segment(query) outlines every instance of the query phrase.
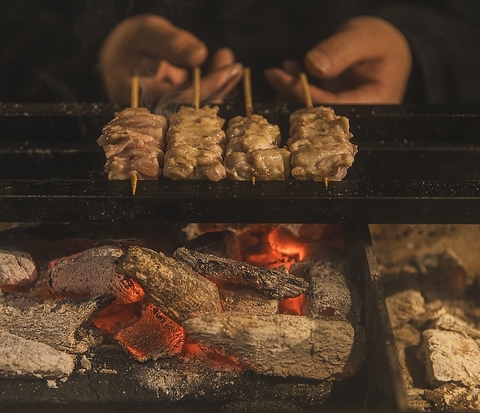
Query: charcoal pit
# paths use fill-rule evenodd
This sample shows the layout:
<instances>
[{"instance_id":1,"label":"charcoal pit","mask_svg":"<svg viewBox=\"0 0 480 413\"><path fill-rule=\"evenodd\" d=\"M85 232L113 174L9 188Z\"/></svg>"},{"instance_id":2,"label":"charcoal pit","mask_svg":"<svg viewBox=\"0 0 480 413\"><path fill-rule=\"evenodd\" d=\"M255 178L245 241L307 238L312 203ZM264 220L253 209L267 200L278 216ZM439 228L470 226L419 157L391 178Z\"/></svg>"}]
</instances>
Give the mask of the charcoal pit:
<instances>
[{"instance_id":1,"label":"charcoal pit","mask_svg":"<svg viewBox=\"0 0 480 413\"><path fill-rule=\"evenodd\" d=\"M246 300L236 291L245 291L245 286L225 290L225 279L219 287L229 299L226 305L232 306L232 297L237 295L236 312L231 313L204 311L198 316L187 315L183 326L196 343L187 342L189 350L195 346L196 357L185 356L185 351L166 355L156 350L141 354L125 345L126 331L136 327L136 323L121 330L123 340L116 340L91 323L93 313L112 304L113 297L101 295L74 301L68 298L48 297L46 282L51 260L108 244L122 246L127 251L123 264L128 265L128 251L155 253L160 250L174 259L176 251L190 251L214 259L217 265L220 258L199 250L239 252L234 248L225 248L225 237L221 236L221 242L213 242L210 237L223 232L207 227L206 237L208 241L188 240L186 228L191 228L193 224L158 224L143 230L135 224L114 225L90 224L51 224L27 225L3 231L0 238L0 246L28 253L37 264L40 275L33 288L19 287L18 291L11 287L2 295L0 317L3 327L18 340L30 340L31 354L43 352L38 343L46 343L61 354L68 354L75 366L68 371L44 370L3 376L1 404L25 409L34 405L75 406L148 406L153 404L159 408L202 409L228 411L311 411L320 408L357 408L367 401L389 405L402 402L402 393L391 378L385 382L370 378L373 371L390 363L382 341L367 348L367 342L376 336L388 334L388 326L383 325L374 337L371 333L383 320L365 319L364 307L379 305L374 297L381 298L382 293L368 257L370 247L364 231L328 225L226 225L242 234L254 228L247 237L250 241L249 250L258 252L260 247L252 241L252 235L267 229L279 227L293 239L292 227L311 238L305 245L315 245L315 259L306 265L293 264L292 272L303 275L314 271L316 261L329 262L341 251L342 263L322 270L331 276L341 267L351 271L347 276L353 288L352 312L344 309L344 300L326 299L324 307L326 313L313 316L294 315L297 307L285 304L284 315L272 314L271 301L306 293L310 300L317 296L308 291L308 282L295 281L298 290L282 289L258 291ZM221 257L222 265L244 266L250 277L257 267ZM218 335L234 329L241 341L221 340ZM318 328L318 333L310 333L298 343L299 329ZM312 344L318 348L320 358L316 367L310 353ZM278 336L277 341L264 342L260 331L267 331L270 337ZM205 355L205 347L216 346L223 351ZM383 348L374 359L372 365L371 348ZM283 317L293 324L291 334L284 323ZM314 344L304 340L313 335L318 334ZM277 348L293 355L271 353ZM246 305L248 314L240 314L238 309ZM233 316L222 328L223 317ZM145 288L146 295L161 294ZM329 344L325 332L332 327ZM258 304L258 295L264 296L262 305ZM346 359L342 362L339 356L344 350ZM281 262L292 262L291 256ZM335 293L341 287L331 286ZM329 359L336 361L328 368ZM63 325L58 332L54 325ZM323 272L317 269L316 278ZM59 354L57 361L64 364ZM254 253L252 260L259 260Z\"/></svg>"}]
</instances>

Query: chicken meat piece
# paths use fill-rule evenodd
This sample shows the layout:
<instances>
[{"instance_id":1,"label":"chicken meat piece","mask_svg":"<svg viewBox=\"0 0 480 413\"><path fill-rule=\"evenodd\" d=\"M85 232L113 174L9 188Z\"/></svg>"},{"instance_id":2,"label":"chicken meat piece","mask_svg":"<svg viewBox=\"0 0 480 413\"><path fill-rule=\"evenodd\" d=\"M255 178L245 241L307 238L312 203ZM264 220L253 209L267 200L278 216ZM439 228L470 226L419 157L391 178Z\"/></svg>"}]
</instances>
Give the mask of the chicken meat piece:
<instances>
[{"instance_id":1,"label":"chicken meat piece","mask_svg":"<svg viewBox=\"0 0 480 413\"><path fill-rule=\"evenodd\" d=\"M251 181L255 180L264 181L278 180L282 181L288 179L290 172L290 153L286 148L279 148L281 136L279 127L270 123L262 116L254 114L248 117L237 116L230 120L227 131L227 143L225 155L225 164L227 175L230 179L242 181Z\"/></svg>"},{"instance_id":2,"label":"chicken meat piece","mask_svg":"<svg viewBox=\"0 0 480 413\"><path fill-rule=\"evenodd\" d=\"M129 180L134 173L140 179L149 180L156 179L161 176L164 157L165 142L164 137L167 125L165 116L152 114L147 108L127 108L122 111L102 129L102 134L96 142L104 149L106 158L105 169L110 180Z\"/></svg>"},{"instance_id":3,"label":"chicken meat piece","mask_svg":"<svg viewBox=\"0 0 480 413\"><path fill-rule=\"evenodd\" d=\"M166 135L167 146L165 156L163 173L165 177L175 180L200 180L205 179L213 181L218 181L226 177L226 172L223 163L223 158L226 138L223 129L224 120L217 115L218 107L205 106L199 109L184 106L170 118L170 126Z\"/></svg>"},{"instance_id":4,"label":"chicken meat piece","mask_svg":"<svg viewBox=\"0 0 480 413\"><path fill-rule=\"evenodd\" d=\"M299 109L290 115L290 137L286 143L291 154L291 175L298 180L302 180L325 181L323 180L340 181L345 177L348 169L354 163L354 157L357 152L357 146L350 142L352 135L349 129L349 120L345 117L336 115L331 108L321 106L317 107Z\"/></svg>"}]
</instances>

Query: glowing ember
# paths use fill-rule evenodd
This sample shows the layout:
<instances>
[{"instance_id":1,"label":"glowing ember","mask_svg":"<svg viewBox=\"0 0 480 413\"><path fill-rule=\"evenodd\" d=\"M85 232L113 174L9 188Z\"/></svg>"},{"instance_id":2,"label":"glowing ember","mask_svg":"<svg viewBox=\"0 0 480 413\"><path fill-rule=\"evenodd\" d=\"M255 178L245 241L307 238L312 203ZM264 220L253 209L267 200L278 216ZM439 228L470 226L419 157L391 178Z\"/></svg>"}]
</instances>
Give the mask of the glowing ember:
<instances>
[{"instance_id":1,"label":"glowing ember","mask_svg":"<svg viewBox=\"0 0 480 413\"><path fill-rule=\"evenodd\" d=\"M119 342L139 361L154 360L162 358L170 357L181 352L184 342L184 332L183 328L162 313L157 307L152 304L148 304L143 315L140 320L131 326L118 332L114 338Z\"/></svg>"},{"instance_id":2,"label":"glowing ember","mask_svg":"<svg viewBox=\"0 0 480 413\"><path fill-rule=\"evenodd\" d=\"M105 338L110 338L119 331L131 325L140 319L143 305L142 302L128 303L119 303L116 301L111 304L98 311L92 319L95 326L102 331Z\"/></svg>"},{"instance_id":3,"label":"glowing ember","mask_svg":"<svg viewBox=\"0 0 480 413\"><path fill-rule=\"evenodd\" d=\"M282 253L299 261L302 261L308 253L308 246L286 228L279 226L272 228L267 237L268 243L272 249Z\"/></svg>"},{"instance_id":4,"label":"glowing ember","mask_svg":"<svg viewBox=\"0 0 480 413\"><path fill-rule=\"evenodd\" d=\"M278 310L280 314L303 315L305 307L307 300L305 294L302 294L297 297L289 298L279 301Z\"/></svg>"},{"instance_id":5,"label":"glowing ember","mask_svg":"<svg viewBox=\"0 0 480 413\"><path fill-rule=\"evenodd\" d=\"M244 250L245 262L249 264L273 269L283 265L288 269L296 262L303 260L309 251L308 244L303 242L288 229L281 226L260 225L255 227L250 231L246 231L240 235L242 249Z\"/></svg>"},{"instance_id":6,"label":"glowing ember","mask_svg":"<svg viewBox=\"0 0 480 413\"><path fill-rule=\"evenodd\" d=\"M181 354L183 358L194 360L200 360L205 363L209 363L214 365L218 368L240 371L246 369L240 363L236 357L227 355L221 352L217 349L213 350L204 346L200 346L194 342L190 337L186 336L184 346Z\"/></svg>"}]
</instances>

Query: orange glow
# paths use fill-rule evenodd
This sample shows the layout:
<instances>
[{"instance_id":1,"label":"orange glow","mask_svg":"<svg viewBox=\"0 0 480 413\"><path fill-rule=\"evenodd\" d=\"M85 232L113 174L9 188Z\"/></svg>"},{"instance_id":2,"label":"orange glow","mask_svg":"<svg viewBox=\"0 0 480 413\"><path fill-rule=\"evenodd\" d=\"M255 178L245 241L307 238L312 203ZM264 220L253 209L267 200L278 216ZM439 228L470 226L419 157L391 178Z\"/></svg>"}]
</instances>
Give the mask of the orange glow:
<instances>
[{"instance_id":1,"label":"orange glow","mask_svg":"<svg viewBox=\"0 0 480 413\"><path fill-rule=\"evenodd\" d=\"M209 349L203 346L200 346L191 340L191 338L187 336L185 340L185 343L181 354L183 358L194 360L200 360L204 362L212 364L217 368L224 368L233 369L239 371L243 370L244 368L240 363L236 357L227 355L219 349Z\"/></svg>"},{"instance_id":2,"label":"orange glow","mask_svg":"<svg viewBox=\"0 0 480 413\"><path fill-rule=\"evenodd\" d=\"M117 333L114 338L119 342L139 361L154 360L162 358L170 357L181 352L184 342L184 329L164 314L153 304L148 304L142 316L139 321L129 327L122 330Z\"/></svg>"},{"instance_id":3,"label":"orange glow","mask_svg":"<svg viewBox=\"0 0 480 413\"><path fill-rule=\"evenodd\" d=\"M306 303L306 294L302 294L293 298L289 298L279 301L279 312L280 314L303 315Z\"/></svg>"},{"instance_id":4,"label":"orange glow","mask_svg":"<svg viewBox=\"0 0 480 413\"><path fill-rule=\"evenodd\" d=\"M293 234L287 229L279 226L278 226L273 228L269 233L267 238L268 242L272 249L273 249L291 257L296 258L297 261L302 261L308 253L308 245L301 241Z\"/></svg>"},{"instance_id":5,"label":"orange glow","mask_svg":"<svg viewBox=\"0 0 480 413\"><path fill-rule=\"evenodd\" d=\"M303 242L288 229L282 226L270 225L257 225L248 230L244 231L239 237L240 243L242 247L245 262L251 265L273 269L284 265L288 270L292 264L303 259L309 253L309 244Z\"/></svg>"},{"instance_id":6,"label":"orange glow","mask_svg":"<svg viewBox=\"0 0 480 413\"><path fill-rule=\"evenodd\" d=\"M140 302L124 304L115 300L113 303L99 310L92 318L94 325L102 331L103 335L107 338L112 336L120 330L129 326L136 322L141 317L143 304Z\"/></svg>"}]
</instances>

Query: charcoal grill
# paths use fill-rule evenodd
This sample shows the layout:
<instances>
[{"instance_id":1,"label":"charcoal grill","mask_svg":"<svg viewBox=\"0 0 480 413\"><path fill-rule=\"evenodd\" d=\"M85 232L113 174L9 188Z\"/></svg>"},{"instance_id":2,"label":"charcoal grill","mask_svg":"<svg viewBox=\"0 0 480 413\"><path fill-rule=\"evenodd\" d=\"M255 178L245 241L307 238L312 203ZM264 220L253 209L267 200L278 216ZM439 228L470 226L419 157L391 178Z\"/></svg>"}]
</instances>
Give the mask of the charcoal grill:
<instances>
[{"instance_id":1,"label":"charcoal grill","mask_svg":"<svg viewBox=\"0 0 480 413\"><path fill-rule=\"evenodd\" d=\"M407 410L393 334L389 322L376 261L367 227L371 223L433 223L480 224L480 173L479 160L480 106L335 106L335 112L349 117L355 143L360 147L356 160L343 182L330 182L328 186L314 182L234 182L226 180L219 182L184 182L161 179L157 181L140 181L135 196L131 194L130 182L108 181L103 171L104 153L95 143L101 129L113 116L118 107L106 104L2 104L0 108L0 213L4 222L20 222L53 225L57 223L76 223L102 226L114 223L223 223L344 223L353 228L355 243L358 248L358 263L365 281L365 320L370 342L367 389L364 402L369 406L395 412ZM254 110L280 126L285 140L288 129L288 116L295 107L263 105L255 105ZM243 112L240 107L222 106L219 114L227 119ZM24 404L14 396L3 397L0 401L17 409ZM40 407L48 408L48 399L37 390L33 390ZM146 409L150 403L140 403Z\"/></svg>"}]
</instances>

